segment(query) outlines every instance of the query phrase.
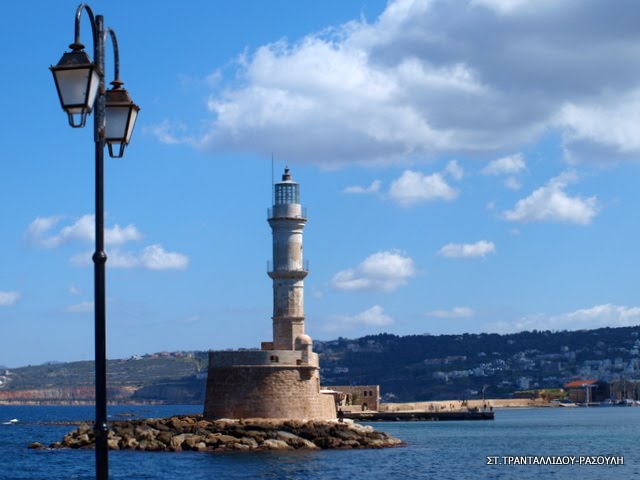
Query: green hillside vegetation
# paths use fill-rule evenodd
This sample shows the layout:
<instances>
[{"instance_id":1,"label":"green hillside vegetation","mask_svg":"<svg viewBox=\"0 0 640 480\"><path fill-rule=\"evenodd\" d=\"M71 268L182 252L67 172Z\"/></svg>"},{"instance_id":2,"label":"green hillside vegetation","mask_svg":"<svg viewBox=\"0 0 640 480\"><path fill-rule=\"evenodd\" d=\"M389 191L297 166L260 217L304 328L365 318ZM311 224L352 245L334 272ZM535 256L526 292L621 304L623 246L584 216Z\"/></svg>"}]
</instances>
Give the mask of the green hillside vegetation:
<instances>
[{"instance_id":1,"label":"green hillside vegetation","mask_svg":"<svg viewBox=\"0 0 640 480\"><path fill-rule=\"evenodd\" d=\"M384 400L404 402L448 399L497 398L509 398L516 392L561 388L567 382L576 378L594 378L610 381L620 378L640 380L640 327L622 327L568 332L533 331L507 335L487 334L397 336L385 333L354 339L341 338L331 341L316 341L313 347L321 356L322 385L380 384ZM131 401L179 403L203 403L207 368L208 352L174 352L134 357L124 360L110 360L107 367L109 388L120 387L131 392ZM7 376L4 368L0 371L0 396L23 390L58 389L93 386L93 362L86 361L12 368Z\"/></svg>"},{"instance_id":2,"label":"green hillside vegetation","mask_svg":"<svg viewBox=\"0 0 640 480\"><path fill-rule=\"evenodd\" d=\"M107 364L107 375L110 386L143 386L171 379L193 376L197 373L198 365L192 358L143 358L136 360L109 360ZM94 363L90 361L64 363L24 367L11 370L12 374L10 385L11 389L34 389L51 387L56 388L67 387L90 386L94 384Z\"/></svg>"},{"instance_id":3,"label":"green hillside vegetation","mask_svg":"<svg viewBox=\"0 0 640 480\"><path fill-rule=\"evenodd\" d=\"M514 391L527 389L558 388L573 378L597 378L609 381L619 378L640 379L639 326L577 331L536 331L505 335L492 334L428 335L399 336L388 334L372 335L353 340L341 338L328 342L317 342L315 348L321 355L323 385L360 384L380 384L382 393L389 399L401 401L480 398L483 390L486 397L503 398L511 396Z\"/></svg>"}]
</instances>

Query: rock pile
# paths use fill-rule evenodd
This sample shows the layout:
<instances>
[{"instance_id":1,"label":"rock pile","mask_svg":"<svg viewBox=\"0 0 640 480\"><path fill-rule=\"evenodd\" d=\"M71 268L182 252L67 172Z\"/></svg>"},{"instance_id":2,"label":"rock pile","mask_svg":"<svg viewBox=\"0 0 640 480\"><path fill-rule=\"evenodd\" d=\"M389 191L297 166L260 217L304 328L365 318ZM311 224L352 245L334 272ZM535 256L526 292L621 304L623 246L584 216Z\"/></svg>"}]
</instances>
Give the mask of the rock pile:
<instances>
[{"instance_id":1,"label":"rock pile","mask_svg":"<svg viewBox=\"0 0 640 480\"><path fill-rule=\"evenodd\" d=\"M376 431L370 426L365 426L349 422L325 421L270 420L258 419L205 421L199 414L162 419L124 420L111 422L108 437L108 444L110 450L173 451L193 450L198 451L257 450L330 449L380 448L397 446L401 444L400 440L383 432ZM62 441L51 444L48 448L95 448L93 428L87 424L82 424L74 431L66 435ZM47 448L40 444L31 444L29 448Z\"/></svg>"}]
</instances>

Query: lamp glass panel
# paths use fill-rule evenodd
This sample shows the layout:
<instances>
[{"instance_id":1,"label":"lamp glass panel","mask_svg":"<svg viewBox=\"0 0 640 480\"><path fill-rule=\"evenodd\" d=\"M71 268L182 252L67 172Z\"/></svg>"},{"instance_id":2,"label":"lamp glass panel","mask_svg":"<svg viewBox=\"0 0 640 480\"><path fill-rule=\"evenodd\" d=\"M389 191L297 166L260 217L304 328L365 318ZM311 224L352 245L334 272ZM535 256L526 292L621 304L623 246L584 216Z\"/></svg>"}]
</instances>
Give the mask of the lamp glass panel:
<instances>
[{"instance_id":1,"label":"lamp glass panel","mask_svg":"<svg viewBox=\"0 0 640 480\"><path fill-rule=\"evenodd\" d=\"M86 104L90 109L95 100L98 85L97 74L91 69L62 69L55 72L58 87L63 105L63 108L68 109L68 106L80 107L80 109L75 108L69 113L75 113L81 111ZM87 94L89 102L87 104Z\"/></svg>"},{"instance_id":2,"label":"lamp glass panel","mask_svg":"<svg viewBox=\"0 0 640 480\"><path fill-rule=\"evenodd\" d=\"M108 106L106 109L106 117L105 121L106 125L105 134L106 141L113 140L123 142L127 131L127 123L129 115L129 106L116 107L114 106Z\"/></svg>"},{"instance_id":3,"label":"lamp glass panel","mask_svg":"<svg viewBox=\"0 0 640 480\"><path fill-rule=\"evenodd\" d=\"M130 118L129 121L128 128L126 136L126 143L128 144L130 140L137 117L138 112L136 108L131 108Z\"/></svg>"},{"instance_id":4,"label":"lamp glass panel","mask_svg":"<svg viewBox=\"0 0 640 480\"><path fill-rule=\"evenodd\" d=\"M99 75L93 68L91 71L91 79L89 88L89 92L88 105L89 109L92 109L96 99L98 91L99 85Z\"/></svg>"}]
</instances>

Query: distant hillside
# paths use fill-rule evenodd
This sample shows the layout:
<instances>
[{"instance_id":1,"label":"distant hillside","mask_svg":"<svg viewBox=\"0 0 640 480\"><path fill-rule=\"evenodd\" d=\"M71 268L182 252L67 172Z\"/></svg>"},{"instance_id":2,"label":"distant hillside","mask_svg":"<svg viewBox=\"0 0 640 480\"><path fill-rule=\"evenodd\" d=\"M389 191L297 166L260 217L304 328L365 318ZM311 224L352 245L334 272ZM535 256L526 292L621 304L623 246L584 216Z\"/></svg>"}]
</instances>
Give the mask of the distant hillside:
<instances>
[{"instance_id":1,"label":"distant hillside","mask_svg":"<svg viewBox=\"0 0 640 480\"><path fill-rule=\"evenodd\" d=\"M357 384L379 384L388 401L416 401L446 399L464 399L481 397L483 389L486 397L501 398L510 396L514 391L535 388L559 388L572 378L597 378L609 381L619 378L640 379L640 348L639 327L609 328L568 332L534 331L508 335L486 334L396 336L388 334L373 335L351 340L341 338L330 342L316 342L315 349L321 356L321 374L324 385Z\"/></svg>"},{"instance_id":2,"label":"distant hillside","mask_svg":"<svg viewBox=\"0 0 640 480\"><path fill-rule=\"evenodd\" d=\"M640 379L640 326L566 332L533 331L509 335L485 334L395 336L387 333L354 339L341 338L331 341L316 341L314 347L321 357L322 385L379 384L385 401L413 401L480 398L483 394L488 398L503 398L511 396L514 391L538 388L558 388L573 378L596 378L609 381L619 378ZM107 368L110 401L117 402L203 403L207 368L207 352L166 352L121 360L109 360ZM93 362L71 362L0 370L0 402L37 402L60 403L89 402L93 396Z\"/></svg>"},{"instance_id":3,"label":"distant hillside","mask_svg":"<svg viewBox=\"0 0 640 480\"><path fill-rule=\"evenodd\" d=\"M206 352L166 352L160 354L137 356L121 360L109 360L107 364L107 375L109 399L113 401L130 401L153 402L173 401L177 403L201 403L204 399L204 379L206 379ZM61 402L66 403L92 401L94 393L94 363L90 361L64 363L49 363L42 365L0 370L0 402ZM149 392L157 392L156 396Z\"/></svg>"}]
</instances>

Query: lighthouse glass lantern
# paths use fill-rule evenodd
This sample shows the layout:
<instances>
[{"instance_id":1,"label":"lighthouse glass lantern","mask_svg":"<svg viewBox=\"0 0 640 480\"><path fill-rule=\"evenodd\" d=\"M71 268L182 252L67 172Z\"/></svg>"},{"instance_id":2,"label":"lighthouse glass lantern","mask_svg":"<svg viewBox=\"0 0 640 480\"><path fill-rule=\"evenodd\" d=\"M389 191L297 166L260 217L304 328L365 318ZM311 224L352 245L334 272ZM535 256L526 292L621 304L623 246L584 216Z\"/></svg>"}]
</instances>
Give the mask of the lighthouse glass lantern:
<instances>
[{"instance_id":1,"label":"lighthouse glass lantern","mask_svg":"<svg viewBox=\"0 0 640 480\"><path fill-rule=\"evenodd\" d=\"M299 184L293 181L288 168L286 168L283 176L282 177L282 182L277 183L275 186L275 205L292 204L300 204L300 195Z\"/></svg>"}]
</instances>

